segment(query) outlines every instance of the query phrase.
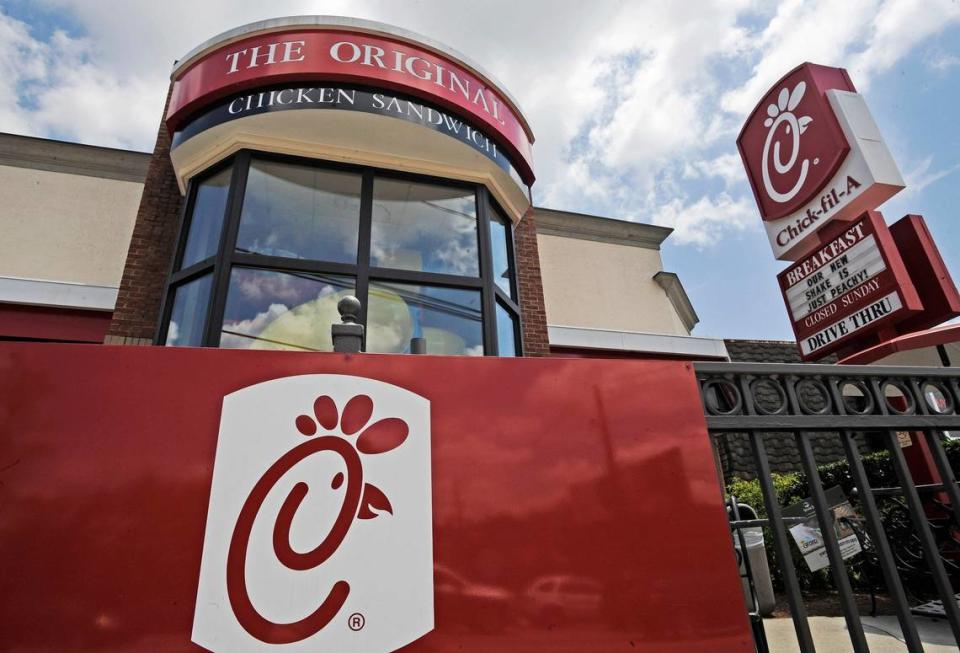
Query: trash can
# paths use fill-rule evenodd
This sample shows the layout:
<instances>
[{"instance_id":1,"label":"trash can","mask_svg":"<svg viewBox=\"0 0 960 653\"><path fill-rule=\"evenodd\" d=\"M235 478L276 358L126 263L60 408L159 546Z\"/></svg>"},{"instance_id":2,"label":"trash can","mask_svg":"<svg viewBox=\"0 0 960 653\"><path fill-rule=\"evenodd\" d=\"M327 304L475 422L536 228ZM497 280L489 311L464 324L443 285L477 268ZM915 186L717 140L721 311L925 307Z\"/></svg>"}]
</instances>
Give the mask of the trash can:
<instances>
[{"instance_id":1,"label":"trash can","mask_svg":"<svg viewBox=\"0 0 960 653\"><path fill-rule=\"evenodd\" d=\"M749 609L756 608L760 616L770 616L775 606L775 599L769 567L764 544L763 528L758 526L739 529L746 549L746 556L756 595L755 601L751 595L750 586L747 576L747 568L741 548L741 538L737 536L737 530L731 531L739 568L745 600ZM739 521L758 519L755 509L746 504L737 503ZM728 504L728 516L733 521L733 514Z\"/></svg>"}]
</instances>

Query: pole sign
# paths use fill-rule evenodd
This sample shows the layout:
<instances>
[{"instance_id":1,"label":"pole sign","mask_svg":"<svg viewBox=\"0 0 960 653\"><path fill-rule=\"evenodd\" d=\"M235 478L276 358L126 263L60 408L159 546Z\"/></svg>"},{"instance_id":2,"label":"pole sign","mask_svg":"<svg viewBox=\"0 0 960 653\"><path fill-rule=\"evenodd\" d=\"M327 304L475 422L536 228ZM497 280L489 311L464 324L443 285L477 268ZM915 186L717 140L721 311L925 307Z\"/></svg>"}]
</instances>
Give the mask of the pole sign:
<instances>
[{"instance_id":1,"label":"pole sign","mask_svg":"<svg viewBox=\"0 0 960 653\"><path fill-rule=\"evenodd\" d=\"M843 227L841 231L816 250L779 274L778 280L803 359L808 360L822 357L884 326L914 314L922 309L920 300L881 214L870 210L858 220Z\"/></svg>"},{"instance_id":2,"label":"pole sign","mask_svg":"<svg viewBox=\"0 0 960 653\"><path fill-rule=\"evenodd\" d=\"M769 90L750 115L740 133L737 143L775 258L795 261L821 245L817 233L829 223L854 220L865 211L873 209L904 187L904 181L861 95L857 93L845 70L806 63L789 72Z\"/></svg>"}]
</instances>

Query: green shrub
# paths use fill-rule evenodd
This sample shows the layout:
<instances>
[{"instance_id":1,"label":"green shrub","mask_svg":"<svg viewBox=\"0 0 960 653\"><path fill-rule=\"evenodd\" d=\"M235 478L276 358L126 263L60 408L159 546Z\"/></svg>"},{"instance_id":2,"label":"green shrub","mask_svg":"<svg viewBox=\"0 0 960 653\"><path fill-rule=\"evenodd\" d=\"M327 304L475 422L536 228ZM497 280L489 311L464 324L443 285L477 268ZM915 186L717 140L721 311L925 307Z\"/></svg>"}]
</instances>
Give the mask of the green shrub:
<instances>
[{"instance_id":1,"label":"green shrub","mask_svg":"<svg viewBox=\"0 0 960 653\"><path fill-rule=\"evenodd\" d=\"M895 552L909 547L915 549L915 532L899 497L878 497L876 499L882 517L884 529ZM772 480L781 508L800 502L810 495L805 473L772 474ZM817 467L824 488L839 485L858 512L862 515L858 499L854 493L855 485L846 459ZM862 459L868 482L872 488L895 487L899 485L887 451L865 455ZM767 516L759 481L736 478L727 487L727 496L736 496L738 503L748 504L756 510L760 519ZM832 587L829 568L811 573L791 539L790 543L792 560L801 588L816 591ZM882 583L878 570L868 556L858 555L846 561L854 587L865 590L871 584ZM765 544L775 587L779 590L784 586L770 528L764 530ZM914 595L926 595L928 579L925 574L902 573L903 582ZM960 473L960 441L946 440L943 446L955 474Z\"/></svg>"}]
</instances>

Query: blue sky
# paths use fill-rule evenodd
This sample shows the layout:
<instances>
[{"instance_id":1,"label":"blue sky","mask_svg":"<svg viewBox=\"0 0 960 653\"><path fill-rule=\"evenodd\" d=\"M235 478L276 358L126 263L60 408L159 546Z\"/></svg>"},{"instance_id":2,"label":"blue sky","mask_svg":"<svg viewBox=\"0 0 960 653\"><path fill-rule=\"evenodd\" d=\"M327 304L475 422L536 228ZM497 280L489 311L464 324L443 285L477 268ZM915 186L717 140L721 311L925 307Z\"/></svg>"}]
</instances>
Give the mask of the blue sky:
<instances>
[{"instance_id":1,"label":"blue sky","mask_svg":"<svg viewBox=\"0 0 960 653\"><path fill-rule=\"evenodd\" d=\"M779 76L803 61L846 67L866 99L909 185L881 209L890 223L909 212L924 214L951 272L960 276L960 227L952 209L960 202L960 4L946 0L875 0L759 2L597 2L589 4L548 0L467 2L356 0L333 1L175 0L0 0L0 131L150 151L156 135L171 63L198 43L222 31L253 20L292 14L339 14L379 20L425 34L464 52L501 80L521 104L537 136L535 201L546 206L674 227L663 253L666 268L679 274L702 320L694 333L707 336L792 339L774 275L785 265L773 259L735 148L735 136L754 103Z\"/></svg>"}]
</instances>

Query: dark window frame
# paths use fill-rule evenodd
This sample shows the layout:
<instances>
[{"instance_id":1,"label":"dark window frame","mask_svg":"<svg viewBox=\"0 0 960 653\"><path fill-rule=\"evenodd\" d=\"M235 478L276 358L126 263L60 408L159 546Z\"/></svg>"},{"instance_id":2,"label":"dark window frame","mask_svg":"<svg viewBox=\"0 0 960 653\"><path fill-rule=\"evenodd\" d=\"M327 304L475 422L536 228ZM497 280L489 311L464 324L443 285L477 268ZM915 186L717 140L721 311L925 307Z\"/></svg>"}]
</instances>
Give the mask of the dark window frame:
<instances>
[{"instance_id":1,"label":"dark window frame","mask_svg":"<svg viewBox=\"0 0 960 653\"><path fill-rule=\"evenodd\" d=\"M235 267L253 268L278 272L299 272L344 275L355 279L356 293L362 304L361 321L366 326L369 287L371 282L408 283L481 291L481 332L485 356L499 355L496 327L496 304L500 304L516 318L515 340L517 356L523 356L522 323L519 301L514 231L512 222L508 218L507 242L512 274L511 285L516 301L500 288L493 279L490 222L494 206L501 215L507 216L484 185L427 175L318 159L244 149L212 167L190 182L182 208L176 246L169 270L154 344L163 345L166 338L175 290L183 284L204 274L212 273L211 293L205 317L203 347L219 347L231 270ZM361 188L357 264L327 262L319 260L271 256L235 251L249 168L254 159L311 166L361 175ZM370 266L370 255L374 181L376 177L454 187L474 191L476 205L479 267L480 275L475 277ZM219 246L215 255L179 270L184 253L198 187L206 179L231 165L232 172Z\"/></svg>"}]
</instances>

